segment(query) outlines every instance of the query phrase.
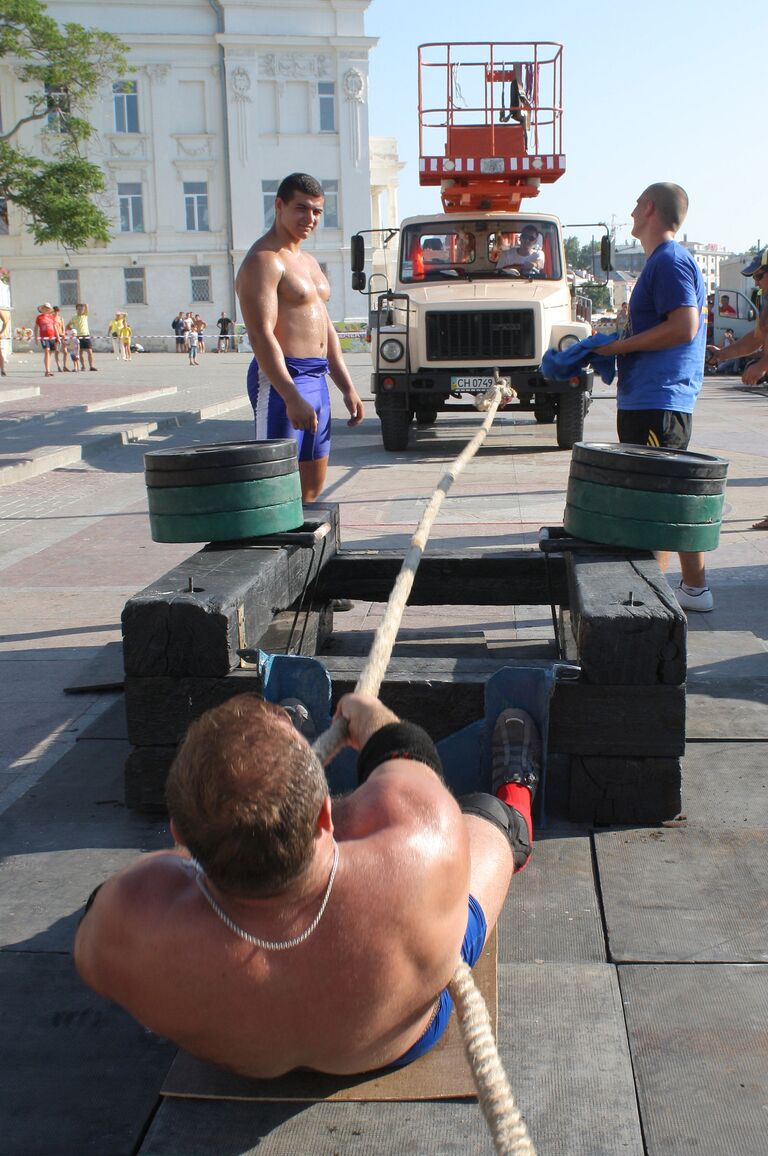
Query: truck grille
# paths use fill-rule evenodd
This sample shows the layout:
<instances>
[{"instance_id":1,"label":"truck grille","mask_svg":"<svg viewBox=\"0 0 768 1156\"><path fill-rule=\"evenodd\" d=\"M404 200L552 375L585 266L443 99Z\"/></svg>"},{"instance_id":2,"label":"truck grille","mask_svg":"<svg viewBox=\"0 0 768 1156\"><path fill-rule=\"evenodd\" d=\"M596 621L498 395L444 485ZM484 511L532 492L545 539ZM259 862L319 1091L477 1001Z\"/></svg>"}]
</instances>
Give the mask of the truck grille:
<instances>
[{"instance_id":1,"label":"truck grille","mask_svg":"<svg viewBox=\"0 0 768 1156\"><path fill-rule=\"evenodd\" d=\"M493 362L535 358L534 316L532 310L505 310L488 311L426 312L427 361L476 361Z\"/></svg>"}]
</instances>

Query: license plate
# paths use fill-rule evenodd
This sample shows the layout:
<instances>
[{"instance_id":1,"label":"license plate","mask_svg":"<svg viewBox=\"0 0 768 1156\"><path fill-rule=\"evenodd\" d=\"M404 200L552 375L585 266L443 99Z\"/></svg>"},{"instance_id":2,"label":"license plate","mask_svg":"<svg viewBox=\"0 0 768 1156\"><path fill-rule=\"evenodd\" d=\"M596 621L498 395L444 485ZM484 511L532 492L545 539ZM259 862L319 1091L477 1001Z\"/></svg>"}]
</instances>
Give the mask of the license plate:
<instances>
[{"instance_id":1,"label":"license plate","mask_svg":"<svg viewBox=\"0 0 768 1156\"><path fill-rule=\"evenodd\" d=\"M495 378L488 376L451 376L451 386L452 390L468 393L484 393L495 385Z\"/></svg>"}]
</instances>

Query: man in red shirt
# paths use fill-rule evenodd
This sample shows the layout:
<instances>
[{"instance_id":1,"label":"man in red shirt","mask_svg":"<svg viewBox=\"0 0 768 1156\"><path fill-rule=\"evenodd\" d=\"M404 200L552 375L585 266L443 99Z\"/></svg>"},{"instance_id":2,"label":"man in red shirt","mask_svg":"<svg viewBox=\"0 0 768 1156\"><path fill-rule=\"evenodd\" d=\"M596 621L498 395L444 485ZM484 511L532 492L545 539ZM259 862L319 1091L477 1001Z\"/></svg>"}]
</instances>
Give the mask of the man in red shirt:
<instances>
[{"instance_id":1,"label":"man in red shirt","mask_svg":"<svg viewBox=\"0 0 768 1156\"><path fill-rule=\"evenodd\" d=\"M34 326L35 340L40 342L44 353L45 377L54 376L51 370L51 351L56 349L57 338L56 325L52 304L45 303L39 307L39 313L35 320Z\"/></svg>"}]
</instances>

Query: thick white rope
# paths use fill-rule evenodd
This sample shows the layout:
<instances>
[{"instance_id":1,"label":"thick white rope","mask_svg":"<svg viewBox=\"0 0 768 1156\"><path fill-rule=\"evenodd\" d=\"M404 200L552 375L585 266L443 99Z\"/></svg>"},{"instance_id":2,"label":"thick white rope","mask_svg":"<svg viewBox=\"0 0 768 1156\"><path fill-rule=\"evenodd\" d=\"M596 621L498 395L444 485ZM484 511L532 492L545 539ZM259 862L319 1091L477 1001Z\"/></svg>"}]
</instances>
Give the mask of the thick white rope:
<instances>
[{"instance_id":1,"label":"thick white rope","mask_svg":"<svg viewBox=\"0 0 768 1156\"><path fill-rule=\"evenodd\" d=\"M535 1150L513 1095L496 1047L487 1007L467 965L461 960L448 987L456 1007L465 1047L481 1106L499 1156L536 1156ZM377 695L387 669L410 591L433 523L449 489L486 438L500 404L516 394L496 373L496 384L479 402L478 407L487 411L481 428L442 476L419 522L390 595L382 622L376 632L370 654L354 690ZM322 764L326 765L344 744L347 728L346 720L337 718L312 746Z\"/></svg>"}]
</instances>

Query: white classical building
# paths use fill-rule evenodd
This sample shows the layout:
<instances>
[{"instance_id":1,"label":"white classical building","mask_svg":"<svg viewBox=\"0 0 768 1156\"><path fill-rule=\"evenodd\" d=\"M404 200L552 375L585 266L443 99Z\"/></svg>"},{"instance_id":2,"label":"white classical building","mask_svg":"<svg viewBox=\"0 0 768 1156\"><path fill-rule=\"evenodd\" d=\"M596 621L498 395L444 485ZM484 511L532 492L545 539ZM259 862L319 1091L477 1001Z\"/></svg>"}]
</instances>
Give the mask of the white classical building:
<instances>
[{"instance_id":1,"label":"white classical building","mask_svg":"<svg viewBox=\"0 0 768 1156\"><path fill-rule=\"evenodd\" d=\"M135 334L169 334L171 320L179 310L195 310L212 325L221 312L239 318L233 278L249 246L269 226L277 183L290 171L308 171L322 182L326 196L323 224L307 243L327 273L332 287L330 310L334 320L364 315L366 302L350 288L349 236L372 225L371 149L368 133L368 53L376 41L364 35L364 14L371 0L104 0L46 0L51 16L116 33L129 48L130 72L105 88L91 113L96 132L88 147L89 158L103 167L107 179L106 208L115 226L111 242L69 253L56 246L35 246L12 204L0 219L0 264L10 269L15 324L30 324L41 300L60 304L64 312L77 301L89 302L93 332L103 332L116 309L127 309ZM398 162L393 142L376 141L376 212L394 220ZM0 64L0 111L4 127L10 127L26 110L25 92L7 56ZM56 121L25 127L19 142L36 155L49 155Z\"/></svg>"}]
</instances>

